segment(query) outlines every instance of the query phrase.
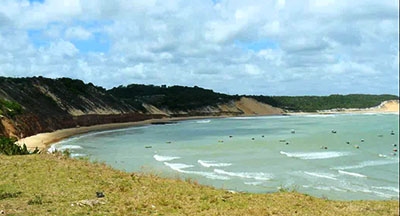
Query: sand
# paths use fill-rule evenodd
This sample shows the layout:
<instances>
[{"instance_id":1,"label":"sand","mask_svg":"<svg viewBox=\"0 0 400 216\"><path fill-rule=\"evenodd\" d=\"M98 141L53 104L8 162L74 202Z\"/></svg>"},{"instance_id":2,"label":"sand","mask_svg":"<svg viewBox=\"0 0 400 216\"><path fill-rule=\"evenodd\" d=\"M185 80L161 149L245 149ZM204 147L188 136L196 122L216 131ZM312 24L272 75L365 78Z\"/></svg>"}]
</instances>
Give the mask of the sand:
<instances>
[{"instance_id":1,"label":"sand","mask_svg":"<svg viewBox=\"0 0 400 216\"><path fill-rule=\"evenodd\" d=\"M172 118L152 119L141 121L136 122L118 123L106 124L98 125L83 127L69 128L65 129L57 130L53 132L43 133L38 134L18 140L19 145L25 144L29 150L33 150L37 147L42 151L47 149L51 144L76 135L83 134L96 131L101 131L117 129L129 127L139 126L146 125L154 123L165 123L177 121L196 119L213 118L218 118L214 116L197 116L195 117L180 117Z\"/></svg>"},{"instance_id":2,"label":"sand","mask_svg":"<svg viewBox=\"0 0 400 216\"><path fill-rule=\"evenodd\" d=\"M110 130L128 127L139 126L151 124L157 122L166 122L187 120L194 119L216 118L227 117L223 116L218 117L214 116L196 116L194 117L183 117L171 118L153 119L142 121L135 122L119 123L96 125L92 126L63 129L52 132L46 133L42 133L19 140L17 144L25 144L30 151L36 148L36 147L43 151L47 149L50 145L54 143L72 136L91 132L96 131L101 131ZM364 109L337 109L320 111L312 114L324 114L347 113L399 113L399 101L394 100L390 101L386 101L379 105L380 106ZM291 115L296 115L309 114L311 113L288 113ZM281 110L275 109L274 108L273 113L277 113ZM247 105L253 103L248 103L248 101L242 101ZM260 107L256 106L257 107L253 109L259 111ZM257 115L263 115L262 111L261 113ZM252 109L251 113L255 113ZM245 113L246 117L249 113ZM270 111L267 113L271 115Z\"/></svg>"}]
</instances>

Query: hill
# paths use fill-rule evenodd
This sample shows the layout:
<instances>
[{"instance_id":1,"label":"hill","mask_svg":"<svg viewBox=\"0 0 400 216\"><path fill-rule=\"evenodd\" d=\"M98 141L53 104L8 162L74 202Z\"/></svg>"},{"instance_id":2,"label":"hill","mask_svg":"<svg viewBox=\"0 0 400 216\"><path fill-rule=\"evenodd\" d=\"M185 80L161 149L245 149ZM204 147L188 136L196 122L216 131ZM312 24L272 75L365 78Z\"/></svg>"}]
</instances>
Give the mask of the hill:
<instances>
[{"instance_id":1,"label":"hill","mask_svg":"<svg viewBox=\"0 0 400 216\"><path fill-rule=\"evenodd\" d=\"M132 122L158 118L201 116L226 116L282 114L286 112L298 112L303 111L310 112L338 108L366 108L376 106L387 100L398 100L399 96L389 95L360 95L302 96L291 97L287 96L247 96L229 95L215 92L211 90L198 87L174 86L160 86L133 84L126 86L120 86L107 90L101 87L75 79L65 78L52 79L41 77L19 78L12 78L0 77L0 135L21 138L45 132L50 132L61 129L112 123Z\"/></svg>"}]
</instances>

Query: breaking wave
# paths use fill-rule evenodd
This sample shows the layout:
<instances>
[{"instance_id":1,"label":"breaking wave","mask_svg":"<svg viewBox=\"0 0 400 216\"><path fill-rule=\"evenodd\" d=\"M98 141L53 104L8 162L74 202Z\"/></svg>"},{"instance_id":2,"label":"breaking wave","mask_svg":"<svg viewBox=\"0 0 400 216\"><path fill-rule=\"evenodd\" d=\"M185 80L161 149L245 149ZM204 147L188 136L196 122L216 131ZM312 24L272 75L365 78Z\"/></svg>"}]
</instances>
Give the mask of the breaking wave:
<instances>
[{"instance_id":1,"label":"breaking wave","mask_svg":"<svg viewBox=\"0 0 400 216\"><path fill-rule=\"evenodd\" d=\"M207 168L212 167L225 167L233 165L230 163L218 163L215 161L210 161L198 160L197 162L202 166Z\"/></svg>"},{"instance_id":2,"label":"breaking wave","mask_svg":"<svg viewBox=\"0 0 400 216\"><path fill-rule=\"evenodd\" d=\"M306 160L323 159L333 158L351 155L351 153L347 152L332 152L334 151L328 152L300 152L290 153L282 151L280 151L280 154L285 155L288 157L293 157Z\"/></svg>"},{"instance_id":3,"label":"breaking wave","mask_svg":"<svg viewBox=\"0 0 400 216\"><path fill-rule=\"evenodd\" d=\"M177 159L181 158L180 157L172 156L163 156L159 155L155 154L157 155L153 155L153 158L158 161L162 162L169 161Z\"/></svg>"}]
</instances>

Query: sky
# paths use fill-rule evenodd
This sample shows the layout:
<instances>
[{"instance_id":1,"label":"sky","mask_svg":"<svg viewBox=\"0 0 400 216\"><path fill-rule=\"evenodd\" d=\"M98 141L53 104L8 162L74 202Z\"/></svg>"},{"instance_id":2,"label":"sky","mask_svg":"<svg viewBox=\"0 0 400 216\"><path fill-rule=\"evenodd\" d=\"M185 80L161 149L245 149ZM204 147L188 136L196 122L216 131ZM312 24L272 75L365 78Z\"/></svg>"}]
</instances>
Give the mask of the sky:
<instances>
[{"instance_id":1,"label":"sky","mask_svg":"<svg viewBox=\"0 0 400 216\"><path fill-rule=\"evenodd\" d=\"M369 94L399 94L399 0L196 0L1 0L0 9L0 76L13 77L23 77L40 76L52 78L69 77L107 88L135 83L140 84L197 86L228 94L269 95L318 95L362 93Z\"/></svg>"}]
</instances>

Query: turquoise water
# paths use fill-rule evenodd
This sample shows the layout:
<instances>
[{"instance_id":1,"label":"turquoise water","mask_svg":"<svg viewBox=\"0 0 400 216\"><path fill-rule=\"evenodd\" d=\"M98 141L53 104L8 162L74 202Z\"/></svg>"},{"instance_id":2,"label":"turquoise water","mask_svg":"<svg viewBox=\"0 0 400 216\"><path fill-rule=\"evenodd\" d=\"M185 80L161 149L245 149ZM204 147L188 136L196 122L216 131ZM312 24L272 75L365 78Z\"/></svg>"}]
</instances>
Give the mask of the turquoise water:
<instances>
[{"instance_id":1,"label":"turquoise water","mask_svg":"<svg viewBox=\"0 0 400 216\"><path fill-rule=\"evenodd\" d=\"M375 199L399 199L399 156L394 150L399 143L399 116L395 114L338 114L330 115L279 116L261 117L244 117L217 119L181 121L175 124L161 125L152 125L109 131L97 132L71 138L54 145L58 149L69 149L74 156L89 156L92 160L103 161L116 168L127 171L140 171L153 173L168 177L191 178L203 184L210 185L228 190L262 193L274 192L283 188L330 199L342 200Z\"/></svg>"}]
</instances>

